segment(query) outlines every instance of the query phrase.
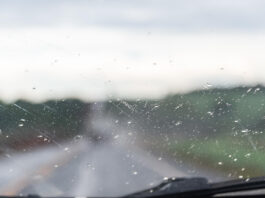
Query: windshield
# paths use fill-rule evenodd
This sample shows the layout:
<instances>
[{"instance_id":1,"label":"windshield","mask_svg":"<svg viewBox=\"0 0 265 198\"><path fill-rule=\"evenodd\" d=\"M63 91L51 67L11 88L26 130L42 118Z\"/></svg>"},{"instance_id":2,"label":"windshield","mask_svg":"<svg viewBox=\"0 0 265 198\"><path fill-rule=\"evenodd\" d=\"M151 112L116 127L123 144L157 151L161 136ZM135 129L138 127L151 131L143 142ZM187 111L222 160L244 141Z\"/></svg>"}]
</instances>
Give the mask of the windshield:
<instances>
[{"instance_id":1,"label":"windshield","mask_svg":"<svg viewBox=\"0 0 265 198\"><path fill-rule=\"evenodd\" d=\"M155 0L151 1L143 0L64 0L1 0L0 5L0 190L0 195L20 195L37 194L41 196L120 196L152 187L171 177L204 177L214 182L259 176L264 176L265 166L264 146L265 128L265 60L264 56L265 44L265 2L260 0Z\"/></svg>"}]
</instances>

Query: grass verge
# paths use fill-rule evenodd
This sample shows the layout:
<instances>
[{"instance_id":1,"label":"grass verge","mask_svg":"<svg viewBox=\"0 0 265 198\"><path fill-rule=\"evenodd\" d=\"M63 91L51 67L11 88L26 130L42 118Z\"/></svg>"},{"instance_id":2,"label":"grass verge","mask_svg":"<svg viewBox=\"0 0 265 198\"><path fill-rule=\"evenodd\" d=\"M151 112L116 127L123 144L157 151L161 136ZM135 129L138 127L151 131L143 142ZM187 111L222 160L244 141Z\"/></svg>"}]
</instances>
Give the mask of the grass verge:
<instances>
[{"instance_id":1,"label":"grass verge","mask_svg":"<svg viewBox=\"0 0 265 198\"><path fill-rule=\"evenodd\" d=\"M258 145L258 141L256 141L247 137L240 138L236 137L219 137L215 139L189 141L189 140L171 144L168 148L169 153L174 156L185 160L198 165L227 173L228 176L235 177L250 177L261 176L265 175L265 150L263 145Z\"/></svg>"}]
</instances>

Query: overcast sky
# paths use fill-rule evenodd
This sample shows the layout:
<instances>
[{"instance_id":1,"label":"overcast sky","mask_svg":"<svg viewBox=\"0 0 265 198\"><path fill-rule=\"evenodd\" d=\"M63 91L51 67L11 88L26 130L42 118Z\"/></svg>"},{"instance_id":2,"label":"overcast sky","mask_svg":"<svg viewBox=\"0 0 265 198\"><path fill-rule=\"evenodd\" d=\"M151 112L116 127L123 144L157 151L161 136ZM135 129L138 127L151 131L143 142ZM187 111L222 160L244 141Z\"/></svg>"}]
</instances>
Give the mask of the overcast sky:
<instances>
[{"instance_id":1,"label":"overcast sky","mask_svg":"<svg viewBox=\"0 0 265 198\"><path fill-rule=\"evenodd\" d=\"M56 27L61 26L88 27L95 26L104 27L108 26L112 27L133 28L160 28L173 29L179 31L210 31L221 30L225 31L230 30L250 31L263 30L265 26L265 2L262 0L168 0L10 0L0 0L0 23L2 27Z\"/></svg>"},{"instance_id":2,"label":"overcast sky","mask_svg":"<svg viewBox=\"0 0 265 198\"><path fill-rule=\"evenodd\" d=\"M192 0L148 0L105 0L71 0L0 0L0 99L11 101L22 98L34 101L40 101L57 98L74 97L89 101L113 97L130 98L155 98L164 96L170 93L176 93L218 86L226 87L240 85L265 84L265 60L264 56L265 40L265 1L259 0Z\"/></svg>"}]
</instances>

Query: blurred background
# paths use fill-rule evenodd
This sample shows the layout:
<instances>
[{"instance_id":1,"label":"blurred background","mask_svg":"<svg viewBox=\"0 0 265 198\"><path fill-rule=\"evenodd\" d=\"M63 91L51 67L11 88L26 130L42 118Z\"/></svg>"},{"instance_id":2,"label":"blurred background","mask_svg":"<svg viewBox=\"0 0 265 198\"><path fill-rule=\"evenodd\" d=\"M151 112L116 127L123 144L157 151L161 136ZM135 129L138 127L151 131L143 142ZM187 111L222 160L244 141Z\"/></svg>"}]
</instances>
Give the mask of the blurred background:
<instances>
[{"instance_id":1,"label":"blurred background","mask_svg":"<svg viewBox=\"0 0 265 198\"><path fill-rule=\"evenodd\" d=\"M265 59L263 53L265 49L265 11L265 2L261 0L225 0L221 1L211 0L153 0L116 0L106 1L64 0L16 0L12 1L0 0L0 178L0 194L7 195L39 194L45 196L117 196L151 187L170 177L183 177L202 176L214 181L263 176L265 172L264 144L263 140L265 129Z\"/></svg>"}]
</instances>

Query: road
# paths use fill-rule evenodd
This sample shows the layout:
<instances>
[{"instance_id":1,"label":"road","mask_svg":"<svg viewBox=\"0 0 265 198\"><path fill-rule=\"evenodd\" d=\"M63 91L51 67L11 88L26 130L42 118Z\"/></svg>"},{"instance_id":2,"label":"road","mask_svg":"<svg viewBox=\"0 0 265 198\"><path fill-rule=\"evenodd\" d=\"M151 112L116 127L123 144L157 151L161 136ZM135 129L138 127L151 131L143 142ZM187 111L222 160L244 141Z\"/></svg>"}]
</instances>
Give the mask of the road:
<instances>
[{"instance_id":1,"label":"road","mask_svg":"<svg viewBox=\"0 0 265 198\"><path fill-rule=\"evenodd\" d=\"M101 196L105 195L114 196L120 195L147 188L160 182L165 176L174 175L183 176L185 175L170 166L151 156L130 148L123 148L121 144L116 144L115 141L103 143L99 145L84 141L80 141L77 143L70 143L56 147L47 148L25 154L15 154L1 159L0 172L1 183L0 184L0 194L4 195L27 194L38 194L44 196ZM150 166L154 164L157 166Z\"/></svg>"},{"instance_id":2,"label":"road","mask_svg":"<svg viewBox=\"0 0 265 198\"><path fill-rule=\"evenodd\" d=\"M81 139L52 147L40 149L30 153L7 155L0 159L0 195L18 195L37 194L43 196L118 196L145 189L160 183L166 177L173 176L177 177L198 176L194 170L190 170L187 166L172 164L162 158L153 156L148 152L141 149L131 144L122 137L116 137L111 141L99 143L94 143Z\"/></svg>"}]
</instances>

